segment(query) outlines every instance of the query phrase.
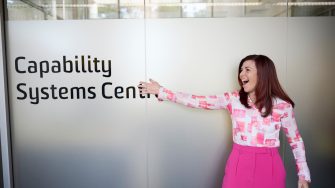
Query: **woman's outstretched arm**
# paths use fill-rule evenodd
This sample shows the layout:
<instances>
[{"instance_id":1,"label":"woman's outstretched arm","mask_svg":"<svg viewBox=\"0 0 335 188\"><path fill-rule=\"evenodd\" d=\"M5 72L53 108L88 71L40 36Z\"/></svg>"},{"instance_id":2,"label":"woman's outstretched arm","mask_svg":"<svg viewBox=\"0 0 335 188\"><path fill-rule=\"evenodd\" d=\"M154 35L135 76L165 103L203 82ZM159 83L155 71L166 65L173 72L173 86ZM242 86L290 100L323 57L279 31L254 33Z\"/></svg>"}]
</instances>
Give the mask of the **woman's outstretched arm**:
<instances>
[{"instance_id":1,"label":"woman's outstretched arm","mask_svg":"<svg viewBox=\"0 0 335 188\"><path fill-rule=\"evenodd\" d=\"M170 101L187 106L187 107L207 109L230 109L231 107L230 100L231 96L230 93L226 93L223 95L214 95L204 96L196 95L180 92L174 92L168 89L163 87L157 82L151 79L150 78L149 82L140 82L139 86L140 92L158 95L158 99L161 100L166 100Z\"/></svg>"}]
</instances>

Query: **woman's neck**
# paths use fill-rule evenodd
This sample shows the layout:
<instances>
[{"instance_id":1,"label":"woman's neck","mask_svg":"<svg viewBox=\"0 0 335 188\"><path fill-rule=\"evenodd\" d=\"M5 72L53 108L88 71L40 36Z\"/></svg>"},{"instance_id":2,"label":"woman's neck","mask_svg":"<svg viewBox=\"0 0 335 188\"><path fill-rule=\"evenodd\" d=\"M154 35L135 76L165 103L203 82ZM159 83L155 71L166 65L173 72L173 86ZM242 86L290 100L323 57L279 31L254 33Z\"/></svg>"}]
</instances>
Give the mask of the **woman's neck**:
<instances>
[{"instance_id":1,"label":"woman's neck","mask_svg":"<svg viewBox=\"0 0 335 188\"><path fill-rule=\"evenodd\" d=\"M250 92L252 93L248 93L248 97L251 101L251 102L255 103L256 101L256 97L255 92Z\"/></svg>"}]
</instances>

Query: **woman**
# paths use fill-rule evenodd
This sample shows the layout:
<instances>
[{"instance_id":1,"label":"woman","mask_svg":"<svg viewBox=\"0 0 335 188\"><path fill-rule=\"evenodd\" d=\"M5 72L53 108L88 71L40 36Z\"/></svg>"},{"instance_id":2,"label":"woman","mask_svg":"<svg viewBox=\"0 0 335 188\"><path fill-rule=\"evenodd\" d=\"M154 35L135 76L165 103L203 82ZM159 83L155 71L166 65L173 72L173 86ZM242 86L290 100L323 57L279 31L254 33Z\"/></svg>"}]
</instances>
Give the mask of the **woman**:
<instances>
[{"instance_id":1,"label":"woman","mask_svg":"<svg viewBox=\"0 0 335 188\"><path fill-rule=\"evenodd\" d=\"M222 95L202 96L193 95L180 92L174 92L165 88L160 86L157 82L150 79L150 83L144 82L140 82L139 88L142 93L148 93L158 95L159 100L167 100L182 104L191 107L207 109L225 109L229 111L232 120L234 145L227 162L222 188L284 188L286 175L283 163L278 152L278 148L280 144L279 137L280 128L282 127L285 133L294 155L296 162L298 174L298 188L308 188L308 183L311 181L310 174L306 161L304 146L303 141L299 133L296 123L293 110L294 103L284 91L281 86L278 80L274 64L271 59L263 55L249 55L240 61L238 73L238 80L241 87L239 91L227 92Z\"/></svg>"}]
</instances>

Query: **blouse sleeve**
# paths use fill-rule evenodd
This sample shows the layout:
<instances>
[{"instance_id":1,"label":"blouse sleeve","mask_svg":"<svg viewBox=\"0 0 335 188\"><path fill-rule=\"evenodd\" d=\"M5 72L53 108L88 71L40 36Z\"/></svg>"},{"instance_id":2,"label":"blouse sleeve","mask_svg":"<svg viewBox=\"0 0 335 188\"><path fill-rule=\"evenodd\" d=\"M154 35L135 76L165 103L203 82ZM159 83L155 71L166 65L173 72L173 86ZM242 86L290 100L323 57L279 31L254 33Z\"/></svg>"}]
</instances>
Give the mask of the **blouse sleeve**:
<instances>
[{"instance_id":1,"label":"blouse sleeve","mask_svg":"<svg viewBox=\"0 0 335 188\"><path fill-rule=\"evenodd\" d=\"M283 129L286 135L288 142L290 145L291 149L292 149L295 160L299 178L302 178L309 182L311 181L310 172L306 161L305 150L303 140L299 132L295 118L292 106L288 104L281 119Z\"/></svg>"},{"instance_id":2,"label":"blouse sleeve","mask_svg":"<svg viewBox=\"0 0 335 188\"><path fill-rule=\"evenodd\" d=\"M180 104L184 105L188 107L206 109L214 110L215 109L231 109L230 99L231 97L229 93L225 93L222 95L216 95L202 96L189 94L181 92L174 92L170 90L163 87L161 87L159 91L158 97L159 101L166 100Z\"/></svg>"}]
</instances>

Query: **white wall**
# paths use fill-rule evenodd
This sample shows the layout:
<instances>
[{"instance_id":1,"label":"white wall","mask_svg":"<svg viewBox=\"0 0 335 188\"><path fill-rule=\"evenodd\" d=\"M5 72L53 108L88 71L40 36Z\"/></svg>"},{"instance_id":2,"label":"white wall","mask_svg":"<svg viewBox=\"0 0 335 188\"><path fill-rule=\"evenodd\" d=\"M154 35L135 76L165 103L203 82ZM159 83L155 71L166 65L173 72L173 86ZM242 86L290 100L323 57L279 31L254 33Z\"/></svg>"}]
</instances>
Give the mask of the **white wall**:
<instances>
[{"instance_id":1,"label":"white wall","mask_svg":"<svg viewBox=\"0 0 335 188\"><path fill-rule=\"evenodd\" d=\"M320 187L330 184L330 179L313 175L325 173L316 166L326 167L326 163L321 163L318 159L321 155L326 161L331 162L330 153L333 139L330 132L334 130L331 126L335 114L330 110L334 104L334 88L330 87L332 71L334 67L334 18L218 18L202 19L192 19L103 20L68 21L8 21L10 99L13 145L15 186L20 187L104 187L199 188L220 187L226 159L229 153L231 144L231 123L227 113L223 111L208 111L192 109L166 102L158 102L154 99L104 99L98 94L95 100L44 100L38 105L30 104L28 100L17 100L18 93L16 85L22 81L34 86L46 86L53 84L70 87L78 85L99 87L103 82L109 81L116 85L127 86L136 86L139 81L149 78L153 78L169 89L199 94L215 94L237 89L237 67L240 59L250 54L265 54L274 60L280 80L284 87L297 103L296 112L299 126L306 144L308 163L311 167L313 186ZM23 55L35 60L51 60L64 56L87 54L112 60L113 73L110 78L104 78L97 74L49 74L42 80L35 75L19 74L14 70L14 58ZM296 187L296 174L291 152L286 146L284 157L288 174L288 187ZM316 134L319 126L324 127L325 132ZM319 91L323 91L323 96L319 97Z\"/></svg>"},{"instance_id":2,"label":"white wall","mask_svg":"<svg viewBox=\"0 0 335 188\"><path fill-rule=\"evenodd\" d=\"M334 187L335 183L332 172L335 167L335 153L334 146L335 140L334 136L335 130L334 126L335 116L334 110L335 102L335 89L332 80L335 68L335 39L334 35L335 31L335 19L332 17L319 18L313 17L311 18L290 18L288 21L288 33L286 87L288 92L296 103L295 111L301 134L304 139L306 150L308 163L311 171L312 181L312 187ZM285 163L286 167L293 169L294 163L292 153L286 144ZM295 183L294 170L289 170L287 174L290 187L294 187Z\"/></svg>"}]
</instances>

